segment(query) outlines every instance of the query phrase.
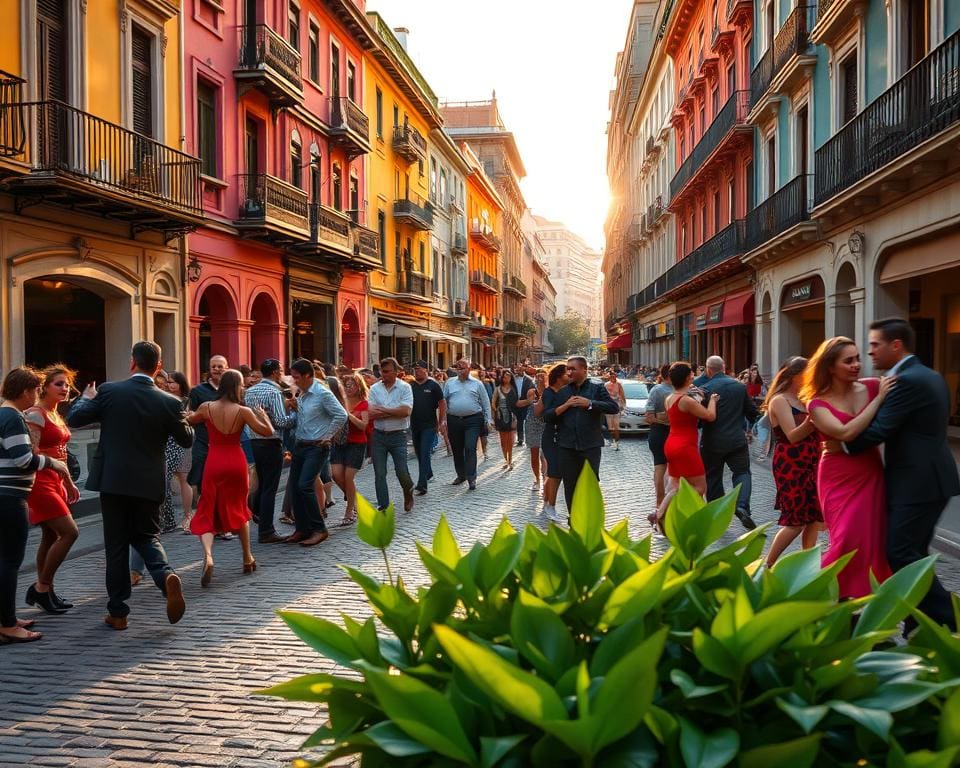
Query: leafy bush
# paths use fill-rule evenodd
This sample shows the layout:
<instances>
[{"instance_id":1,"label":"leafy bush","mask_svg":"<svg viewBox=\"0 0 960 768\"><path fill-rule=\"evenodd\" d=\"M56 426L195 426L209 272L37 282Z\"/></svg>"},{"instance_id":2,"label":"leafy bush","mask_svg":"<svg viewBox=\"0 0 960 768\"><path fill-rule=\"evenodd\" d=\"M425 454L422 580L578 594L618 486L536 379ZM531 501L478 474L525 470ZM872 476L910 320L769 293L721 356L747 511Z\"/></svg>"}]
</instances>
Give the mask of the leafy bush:
<instances>
[{"instance_id":1,"label":"leafy bush","mask_svg":"<svg viewBox=\"0 0 960 768\"><path fill-rule=\"evenodd\" d=\"M684 483L665 519L671 549L657 561L650 560L650 538L631 540L625 520L605 531L603 499L588 464L575 493L570 531L554 525L545 533L530 525L520 534L504 519L490 542L462 551L444 518L439 521L431 548L417 547L433 583L411 594L399 576L384 583L350 567L343 568L364 591L376 615L362 622L345 616L343 626L301 613L281 613L292 630L310 646L354 673L342 676L316 674L299 677L261 693L326 705L330 720L303 745L328 749L307 767L358 753L364 766L686 766L690 768L870 765L898 768L945 767L956 764L960 750L960 642L914 608L932 581L932 557L902 569L866 598L839 603L836 575L847 559L821 570L819 549L790 553L768 571L759 564L765 529L752 530L729 545L707 551L730 526L737 491L707 505ZM393 537L393 511L380 513L358 497L359 536L385 551ZM888 642L911 612L921 626L906 648Z\"/></svg>"}]
</instances>

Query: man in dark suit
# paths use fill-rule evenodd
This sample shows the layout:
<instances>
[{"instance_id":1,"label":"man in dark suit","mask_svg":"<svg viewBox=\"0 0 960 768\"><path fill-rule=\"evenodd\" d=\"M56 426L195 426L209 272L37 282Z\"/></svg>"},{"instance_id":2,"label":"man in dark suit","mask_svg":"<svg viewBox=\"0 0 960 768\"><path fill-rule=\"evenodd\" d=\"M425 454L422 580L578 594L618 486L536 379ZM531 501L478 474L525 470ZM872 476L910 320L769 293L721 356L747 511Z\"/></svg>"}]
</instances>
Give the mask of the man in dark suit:
<instances>
[{"instance_id":1,"label":"man in dark suit","mask_svg":"<svg viewBox=\"0 0 960 768\"><path fill-rule=\"evenodd\" d=\"M706 360L706 375L708 379L702 388L706 396L704 405L712 394L719 395L716 421L702 423L701 456L705 465L708 502L724 496L723 479L724 466L730 466L733 486L741 485L737 504L736 515L747 530L757 527L750 514L750 501L752 482L747 436L748 425L752 425L758 417L756 405L748 395L744 384L726 374L723 358L712 356Z\"/></svg>"},{"instance_id":2,"label":"man in dark suit","mask_svg":"<svg viewBox=\"0 0 960 768\"><path fill-rule=\"evenodd\" d=\"M926 556L938 521L950 497L960 494L960 480L956 464L947 442L947 426L950 413L950 398L947 386L941 375L922 364L914 354L915 334L908 322L898 317L872 322L869 332L869 354L876 368L896 377L896 384L885 399L873 421L858 437L846 444L848 453L856 454L872 446L884 444L884 453L888 511L887 556L894 572ZM949 594L935 575L930 589L919 605L920 609L937 622L957 630Z\"/></svg>"},{"instance_id":3,"label":"man in dark suit","mask_svg":"<svg viewBox=\"0 0 960 768\"><path fill-rule=\"evenodd\" d=\"M131 354L131 376L125 381L103 384L99 390L91 383L70 410L67 420L70 427L81 427L93 423L100 424L100 441L90 465L86 489L100 492L106 563L106 582L109 600L105 623L117 630L126 629L129 608L125 602L131 595L129 552L131 546L141 555L157 586L166 597L169 623L178 623L185 610L180 579L169 566L166 554L159 540L160 526L159 506L166 493L164 452L168 436L187 449L193 443L193 430L187 423L179 399L155 387L154 377L161 366L161 348L153 342L141 341L134 345Z\"/></svg>"},{"instance_id":4,"label":"man in dark suit","mask_svg":"<svg viewBox=\"0 0 960 768\"><path fill-rule=\"evenodd\" d=\"M526 374L526 365L518 362L513 365L512 373L518 400L527 400L529 391L536 386L533 378ZM522 446L524 442L524 424L526 416L528 412L529 406L519 407L514 405L514 412L517 418L517 445Z\"/></svg>"}]
</instances>

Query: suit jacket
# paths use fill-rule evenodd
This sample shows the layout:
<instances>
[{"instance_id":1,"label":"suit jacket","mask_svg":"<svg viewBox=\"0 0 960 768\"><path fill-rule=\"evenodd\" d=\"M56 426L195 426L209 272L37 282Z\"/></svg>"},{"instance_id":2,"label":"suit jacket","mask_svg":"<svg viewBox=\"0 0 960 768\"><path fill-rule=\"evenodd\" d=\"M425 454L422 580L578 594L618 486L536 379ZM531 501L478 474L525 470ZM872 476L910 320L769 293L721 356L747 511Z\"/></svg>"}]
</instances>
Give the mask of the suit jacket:
<instances>
[{"instance_id":1,"label":"suit jacket","mask_svg":"<svg viewBox=\"0 0 960 768\"><path fill-rule=\"evenodd\" d=\"M847 450L852 454L861 452L872 446L883 444L888 502L892 504L943 502L950 497L960 494L960 480L956 464L947 442L947 428L950 411L950 398L947 386L941 375L922 364L916 356L904 361L897 371L897 383L887 396L871 424L855 439L847 443Z\"/></svg>"},{"instance_id":2,"label":"suit jacket","mask_svg":"<svg viewBox=\"0 0 960 768\"><path fill-rule=\"evenodd\" d=\"M520 380L520 386L518 390L518 399L522 400L526 399L530 390L535 388L536 384L534 379L524 373ZM525 416L530 405L526 406L514 406L514 412L521 418ZM516 387L516 379L515 384Z\"/></svg>"},{"instance_id":3,"label":"suit jacket","mask_svg":"<svg viewBox=\"0 0 960 768\"><path fill-rule=\"evenodd\" d=\"M559 390L550 407L543 411L542 417L545 424L556 424L557 443L562 447L579 451L602 447L604 443L602 428L605 423L605 416L619 413L619 406L610 397L604 385L587 379L580 388L571 382ZM573 396L581 396L591 401L591 409L571 408L559 416L556 412L557 408Z\"/></svg>"},{"instance_id":4,"label":"suit jacket","mask_svg":"<svg viewBox=\"0 0 960 768\"><path fill-rule=\"evenodd\" d=\"M704 400L705 406L709 401L709 396L714 393L720 396L717 406L717 418L712 422L702 422L701 449L718 453L747 446L745 431L747 423L752 424L759 418L756 403L748 396L745 384L725 374L717 374L708 380L703 386L706 396Z\"/></svg>"},{"instance_id":5,"label":"suit jacket","mask_svg":"<svg viewBox=\"0 0 960 768\"><path fill-rule=\"evenodd\" d=\"M98 446L90 465L86 488L93 491L130 496L161 502L166 495L165 470L165 448L169 436L186 449L193 444L193 429L186 421L180 399L157 388L152 380L143 376L134 376L124 381L104 383L94 399L77 399L66 418L70 427L79 427L99 422L101 434Z\"/></svg>"}]
</instances>

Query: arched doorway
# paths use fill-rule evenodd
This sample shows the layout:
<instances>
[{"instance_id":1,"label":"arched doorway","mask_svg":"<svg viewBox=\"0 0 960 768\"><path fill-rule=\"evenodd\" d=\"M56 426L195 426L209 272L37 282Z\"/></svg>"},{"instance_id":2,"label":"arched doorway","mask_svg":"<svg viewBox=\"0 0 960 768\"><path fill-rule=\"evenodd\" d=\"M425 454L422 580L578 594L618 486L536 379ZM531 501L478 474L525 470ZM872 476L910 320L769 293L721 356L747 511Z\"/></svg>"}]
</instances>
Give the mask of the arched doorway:
<instances>
[{"instance_id":1,"label":"arched doorway","mask_svg":"<svg viewBox=\"0 0 960 768\"><path fill-rule=\"evenodd\" d=\"M854 305L850 296L850 291L856 287L856 275L852 263L845 262L839 270L837 277L835 296L834 335L847 337L856 340L856 326Z\"/></svg>"},{"instance_id":2,"label":"arched doorway","mask_svg":"<svg viewBox=\"0 0 960 768\"><path fill-rule=\"evenodd\" d=\"M251 337L251 347L249 364L254 368L258 368L263 361L270 358L280 359L280 346L278 337L279 313L276 303L268 293L262 292L257 296L252 305L250 318L253 322Z\"/></svg>"},{"instance_id":3,"label":"arched doorway","mask_svg":"<svg viewBox=\"0 0 960 768\"><path fill-rule=\"evenodd\" d=\"M237 344L237 310L231 294L222 285L210 284L204 290L198 303L198 314L203 318L200 323L197 347L198 352L197 371L204 375L211 355L225 355L230 365L237 365L241 362L236 360Z\"/></svg>"},{"instance_id":4,"label":"arched doorway","mask_svg":"<svg viewBox=\"0 0 960 768\"><path fill-rule=\"evenodd\" d=\"M794 355L811 356L825 337L825 296L824 283L820 275L814 275L784 286L780 302L779 359L783 360Z\"/></svg>"},{"instance_id":5,"label":"arched doorway","mask_svg":"<svg viewBox=\"0 0 960 768\"><path fill-rule=\"evenodd\" d=\"M360 323L358 315L353 307L348 307L343 316L341 328L342 334L342 360L345 365L352 368L358 368L364 366L363 341L363 336L360 329Z\"/></svg>"}]
</instances>

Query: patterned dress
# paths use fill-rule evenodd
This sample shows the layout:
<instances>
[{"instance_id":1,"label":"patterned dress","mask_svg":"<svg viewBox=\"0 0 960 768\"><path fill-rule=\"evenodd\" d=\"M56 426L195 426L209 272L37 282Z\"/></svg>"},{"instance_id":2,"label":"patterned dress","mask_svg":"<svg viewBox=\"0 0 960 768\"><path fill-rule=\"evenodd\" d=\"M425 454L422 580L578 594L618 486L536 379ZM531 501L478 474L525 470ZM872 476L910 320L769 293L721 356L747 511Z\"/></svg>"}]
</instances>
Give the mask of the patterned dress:
<instances>
[{"instance_id":1,"label":"patterned dress","mask_svg":"<svg viewBox=\"0 0 960 768\"><path fill-rule=\"evenodd\" d=\"M791 443L780 425L773 428L774 444L772 468L777 490L775 506L780 512L779 525L797 527L823 521L817 490L817 475L819 459L819 437L816 431L796 443ZM796 427L808 417L805 412L790 406Z\"/></svg>"},{"instance_id":2,"label":"patterned dress","mask_svg":"<svg viewBox=\"0 0 960 768\"><path fill-rule=\"evenodd\" d=\"M167 442L165 449L165 496L160 508L161 532L167 532L176 529L177 525L176 516L171 489L171 481L174 473L189 473L192 463L192 449L180 447L170 436ZM183 510L183 514L186 518L190 514L190 510Z\"/></svg>"}]
</instances>

